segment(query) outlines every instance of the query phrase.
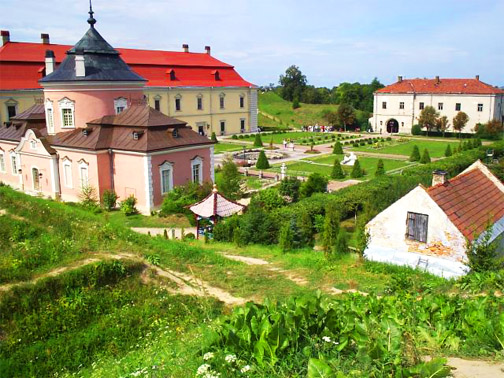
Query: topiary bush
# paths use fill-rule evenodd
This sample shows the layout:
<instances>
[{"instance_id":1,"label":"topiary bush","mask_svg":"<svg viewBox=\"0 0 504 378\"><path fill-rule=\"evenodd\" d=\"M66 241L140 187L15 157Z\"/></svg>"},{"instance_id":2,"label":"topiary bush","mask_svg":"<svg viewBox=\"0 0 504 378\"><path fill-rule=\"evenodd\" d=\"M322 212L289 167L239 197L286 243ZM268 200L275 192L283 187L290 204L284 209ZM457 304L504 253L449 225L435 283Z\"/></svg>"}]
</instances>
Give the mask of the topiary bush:
<instances>
[{"instance_id":1,"label":"topiary bush","mask_svg":"<svg viewBox=\"0 0 504 378\"><path fill-rule=\"evenodd\" d=\"M341 143L339 141L335 143L332 153L335 154L342 154L344 153L343 150Z\"/></svg>"},{"instance_id":2,"label":"topiary bush","mask_svg":"<svg viewBox=\"0 0 504 378\"><path fill-rule=\"evenodd\" d=\"M422 133L422 129L420 125L417 124L412 126L411 131L412 135L421 135Z\"/></svg>"},{"instance_id":3,"label":"topiary bush","mask_svg":"<svg viewBox=\"0 0 504 378\"><path fill-rule=\"evenodd\" d=\"M412 152L409 159L410 162L415 162L420 160L420 158L421 158L419 149L417 145L414 145L413 148Z\"/></svg>"},{"instance_id":4,"label":"topiary bush","mask_svg":"<svg viewBox=\"0 0 504 378\"><path fill-rule=\"evenodd\" d=\"M256 133L255 138L253 146L256 147L263 147L263 143L261 137L261 135Z\"/></svg>"},{"instance_id":5,"label":"topiary bush","mask_svg":"<svg viewBox=\"0 0 504 378\"><path fill-rule=\"evenodd\" d=\"M448 144L445 151L444 155L445 157L449 157L452 156L453 153L452 152L450 144Z\"/></svg>"},{"instance_id":6,"label":"topiary bush","mask_svg":"<svg viewBox=\"0 0 504 378\"><path fill-rule=\"evenodd\" d=\"M425 149L421 158L420 161L421 164L426 164L431 162L431 159L429 154L428 149Z\"/></svg>"},{"instance_id":7,"label":"topiary bush","mask_svg":"<svg viewBox=\"0 0 504 378\"><path fill-rule=\"evenodd\" d=\"M354 164L351 174L351 177L354 178L358 178L363 177L363 172L360 166L360 163L358 159L357 159Z\"/></svg>"},{"instance_id":8,"label":"topiary bush","mask_svg":"<svg viewBox=\"0 0 504 378\"><path fill-rule=\"evenodd\" d=\"M385 175L385 172L384 163L382 159L379 159L377 164L377 168L375 172L375 176L381 176Z\"/></svg>"},{"instance_id":9,"label":"topiary bush","mask_svg":"<svg viewBox=\"0 0 504 378\"><path fill-rule=\"evenodd\" d=\"M260 151L258 159L256 163L256 168L261 170L270 168L270 165L268 160L264 151Z\"/></svg>"},{"instance_id":10,"label":"topiary bush","mask_svg":"<svg viewBox=\"0 0 504 378\"><path fill-rule=\"evenodd\" d=\"M345 174L338 159L335 159L333 167L331 174L331 178L336 179L343 179L345 176Z\"/></svg>"},{"instance_id":11,"label":"topiary bush","mask_svg":"<svg viewBox=\"0 0 504 378\"><path fill-rule=\"evenodd\" d=\"M217 143L218 143L217 137L215 132L212 132L211 137L212 142Z\"/></svg>"}]
</instances>

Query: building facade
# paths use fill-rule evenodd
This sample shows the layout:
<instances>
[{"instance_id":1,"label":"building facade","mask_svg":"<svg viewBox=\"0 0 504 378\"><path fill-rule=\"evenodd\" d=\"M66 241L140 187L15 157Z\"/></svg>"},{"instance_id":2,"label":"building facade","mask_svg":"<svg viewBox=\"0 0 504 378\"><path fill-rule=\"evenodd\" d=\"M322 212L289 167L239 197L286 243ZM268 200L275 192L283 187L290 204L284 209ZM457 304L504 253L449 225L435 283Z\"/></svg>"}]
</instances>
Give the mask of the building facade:
<instances>
[{"instance_id":1,"label":"building facade","mask_svg":"<svg viewBox=\"0 0 504 378\"><path fill-rule=\"evenodd\" d=\"M182 52L127 49L117 49L123 59L133 71L147 80L143 90L148 100L149 105L165 114L186 121L194 130L209 136L213 131L218 135L224 135L257 131L257 87L246 81L235 71L234 67L211 56L211 49L207 46L204 53L189 52L189 46L184 44ZM41 34L41 43L11 42L9 31L1 31L3 44L0 48L0 121L5 122L33 105L42 98L42 89L39 82L47 74L45 63L47 59L53 60L54 68L59 66L72 46L51 44L47 34ZM47 49L54 52L54 57L45 57Z\"/></svg>"},{"instance_id":2,"label":"building facade","mask_svg":"<svg viewBox=\"0 0 504 378\"><path fill-rule=\"evenodd\" d=\"M89 29L80 41L67 52L66 57L59 65L55 65L53 52L48 50L44 67L46 74L40 81L42 98L34 99L35 104L19 114L12 114L9 120L0 125L0 181L31 194L63 199L67 201L79 201L84 191L93 188L101 199L106 190L115 191L121 201L133 195L137 200L137 207L143 213L148 214L160 206L164 195L176 186L191 182L214 181L213 143L205 136L198 133L187 126L186 122L168 116L149 106L144 95L145 79L133 71L120 57L120 53L107 43L94 27L96 21L90 10Z\"/></svg>"},{"instance_id":3,"label":"building facade","mask_svg":"<svg viewBox=\"0 0 504 378\"><path fill-rule=\"evenodd\" d=\"M459 111L465 112L469 117L469 122L463 131L471 133L478 123L484 124L491 120L498 120L504 123L504 91L480 81L478 76L473 79L444 79L437 77L433 79L404 79L398 76L398 81L375 92L374 97L374 109L371 123L374 131L380 133L411 133L412 126L418 123L418 118L422 110L427 106L432 106L443 116L447 116L450 124L448 131L453 131L452 120Z\"/></svg>"}]
</instances>

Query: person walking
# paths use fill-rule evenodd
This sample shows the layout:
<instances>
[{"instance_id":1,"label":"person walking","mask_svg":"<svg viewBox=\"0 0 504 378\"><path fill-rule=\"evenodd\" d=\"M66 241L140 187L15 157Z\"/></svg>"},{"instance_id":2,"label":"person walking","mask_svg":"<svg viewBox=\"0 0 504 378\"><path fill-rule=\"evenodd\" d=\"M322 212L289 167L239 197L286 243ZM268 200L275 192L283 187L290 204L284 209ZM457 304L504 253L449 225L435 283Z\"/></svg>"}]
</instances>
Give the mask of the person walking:
<instances>
[{"instance_id":1,"label":"person walking","mask_svg":"<svg viewBox=\"0 0 504 378\"><path fill-rule=\"evenodd\" d=\"M287 147L287 143L286 139L283 139L283 146L285 150Z\"/></svg>"}]
</instances>

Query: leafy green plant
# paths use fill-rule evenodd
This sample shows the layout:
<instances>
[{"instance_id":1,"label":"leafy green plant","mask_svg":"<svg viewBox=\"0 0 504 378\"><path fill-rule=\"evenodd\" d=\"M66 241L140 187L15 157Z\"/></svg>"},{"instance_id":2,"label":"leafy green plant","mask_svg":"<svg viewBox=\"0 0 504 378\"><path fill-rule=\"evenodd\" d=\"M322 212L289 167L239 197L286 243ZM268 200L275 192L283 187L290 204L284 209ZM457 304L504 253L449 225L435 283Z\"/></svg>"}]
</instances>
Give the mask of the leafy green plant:
<instances>
[{"instance_id":1,"label":"leafy green plant","mask_svg":"<svg viewBox=\"0 0 504 378\"><path fill-rule=\"evenodd\" d=\"M128 196L125 200L121 202L120 208L127 216L136 214L139 212L136 208L137 200L135 196L133 195Z\"/></svg>"},{"instance_id":2,"label":"leafy green plant","mask_svg":"<svg viewBox=\"0 0 504 378\"><path fill-rule=\"evenodd\" d=\"M385 172L384 163L382 159L379 159L377 165L377 167L375 172L375 176L381 176L385 175Z\"/></svg>"},{"instance_id":3,"label":"leafy green plant","mask_svg":"<svg viewBox=\"0 0 504 378\"><path fill-rule=\"evenodd\" d=\"M412 152L410 156L409 161L413 162L420 161L420 153L419 149L417 145L414 145L413 148Z\"/></svg>"},{"instance_id":4,"label":"leafy green plant","mask_svg":"<svg viewBox=\"0 0 504 378\"><path fill-rule=\"evenodd\" d=\"M431 159L429 154L428 149L425 149L420 160L421 165L422 164L426 164L431 162Z\"/></svg>"},{"instance_id":5,"label":"leafy green plant","mask_svg":"<svg viewBox=\"0 0 504 378\"><path fill-rule=\"evenodd\" d=\"M106 210L109 211L113 210L116 206L117 201L118 197L114 190L105 190L103 193L102 197L103 201L103 204Z\"/></svg>"}]
</instances>

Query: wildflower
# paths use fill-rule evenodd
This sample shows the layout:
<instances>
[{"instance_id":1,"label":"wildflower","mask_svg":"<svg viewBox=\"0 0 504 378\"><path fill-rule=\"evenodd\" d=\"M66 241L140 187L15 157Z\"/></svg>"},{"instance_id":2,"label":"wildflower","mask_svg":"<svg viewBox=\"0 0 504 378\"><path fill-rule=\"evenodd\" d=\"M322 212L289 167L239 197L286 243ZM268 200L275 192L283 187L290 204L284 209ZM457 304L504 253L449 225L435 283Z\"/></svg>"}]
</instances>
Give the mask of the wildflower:
<instances>
[{"instance_id":1,"label":"wildflower","mask_svg":"<svg viewBox=\"0 0 504 378\"><path fill-rule=\"evenodd\" d=\"M249 371L251 368L249 365L245 365L240 371L241 373L245 373Z\"/></svg>"},{"instance_id":2,"label":"wildflower","mask_svg":"<svg viewBox=\"0 0 504 378\"><path fill-rule=\"evenodd\" d=\"M231 363L232 363L236 361L236 356L234 355L226 355L225 360L226 362Z\"/></svg>"},{"instance_id":3,"label":"wildflower","mask_svg":"<svg viewBox=\"0 0 504 378\"><path fill-rule=\"evenodd\" d=\"M202 375L206 373L210 368L211 366L208 364L202 364L197 370L196 376L197 375Z\"/></svg>"},{"instance_id":4,"label":"wildflower","mask_svg":"<svg viewBox=\"0 0 504 378\"><path fill-rule=\"evenodd\" d=\"M210 352L208 352L204 354L203 358L205 361L208 360L212 359L214 357L214 353Z\"/></svg>"},{"instance_id":5,"label":"wildflower","mask_svg":"<svg viewBox=\"0 0 504 378\"><path fill-rule=\"evenodd\" d=\"M322 339L324 341L328 343L332 342L331 341L331 338L327 336L323 336Z\"/></svg>"}]
</instances>

